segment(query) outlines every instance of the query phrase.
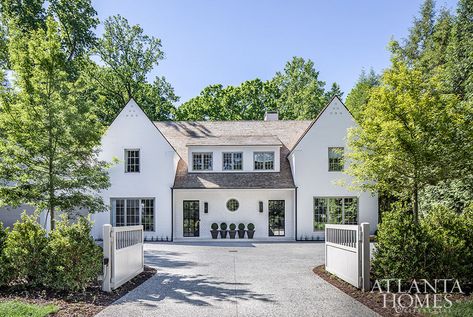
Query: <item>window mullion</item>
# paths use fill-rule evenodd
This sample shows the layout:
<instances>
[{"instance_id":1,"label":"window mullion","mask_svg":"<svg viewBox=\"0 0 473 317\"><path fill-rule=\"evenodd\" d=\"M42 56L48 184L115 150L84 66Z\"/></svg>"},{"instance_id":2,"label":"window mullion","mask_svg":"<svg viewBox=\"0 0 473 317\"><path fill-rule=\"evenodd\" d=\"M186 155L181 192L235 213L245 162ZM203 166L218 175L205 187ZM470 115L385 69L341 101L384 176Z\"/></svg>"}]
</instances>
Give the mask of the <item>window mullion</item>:
<instances>
[{"instance_id":1,"label":"window mullion","mask_svg":"<svg viewBox=\"0 0 473 317\"><path fill-rule=\"evenodd\" d=\"M124 226L127 226L127 201L129 200L125 199L124 200Z\"/></svg>"}]
</instances>

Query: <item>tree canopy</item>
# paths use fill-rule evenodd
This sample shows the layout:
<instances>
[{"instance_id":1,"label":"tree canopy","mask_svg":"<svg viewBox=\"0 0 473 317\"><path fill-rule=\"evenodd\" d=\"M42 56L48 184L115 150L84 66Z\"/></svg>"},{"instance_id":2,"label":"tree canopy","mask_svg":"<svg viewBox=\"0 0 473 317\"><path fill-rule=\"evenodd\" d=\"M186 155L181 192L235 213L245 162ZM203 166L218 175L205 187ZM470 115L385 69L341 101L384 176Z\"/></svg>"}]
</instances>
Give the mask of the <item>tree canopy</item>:
<instances>
[{"instance_id":1,"label":"tree canopy","mask_svg":"<svg viewBox=\"0 0 473 317\"><path fill-rule=\"evenodd\" d=\"M74 78L68 72L69 52L61 46L61 35L59 25L52 17L47 17L45 29L32 30L26 34L20 30L10 29L9 61L15 77L15 89L2 95L0 107L0 124L1 128L0 153L0 205L13 205L28 204L49 212L51 219L51 228L54 228L55 211L60 210L66 212L80 207L88 208L91 212L105 210L104 202L96 192L109 186L105 162L98 161L96 150L103 131L93 112L94 105L87 95L87 83L82 77Z\"/></svg>"},{"instance_id":2,"label":"tree canopy","mask_svg":"<svg viewBox=\"0 0 473 317\"><path fill-rule=\"evenodd\" d=\"M207 86L203 89L199 96L195 97L178 107L176 111L176 120L262 120L266 110L278 110L280 119L287 120L313 119L331 98L335 95L343 96L338 84L333 83L329 91L325 91L325 82L319 80L319 72L315 70L314 62L300 57L294 57L291 61L287 62L283 71L277 72L271 80L265 81L258 79L245 81L239 86L230 86L224 87L220 84Z\"/></svg>"},{"instance_id":3,"label":"tree canopy","mask_svg":"<svg viewBox=\"0 0 473 317\"><path fill-rule=\"evenodd\" d=\"M471 46L473 35L473 9L470 1L459 1L457 16L451 16L446 10L436 15L432 1L426 0L421 9L421 18L415 20L409 36L402 45L396 41L391 43L391 66L383 73L380 83L363 89L357 84L347 99L348 106L360 111L358 116L362 118L359 126L351 131L350 142L352 150L349 154L350 165L349 173L355 176L360 187L373 189L393 195L397 198L411 203L413 212L417 220L419 212L419 202L424 196L438 203L444 203L440 193L446 192L442 188L451 186L458 190L471 191L471 186L461 185L472 180L468 176L473 174L473 161L470 156L473 151L473 106L471 88L473 57ZM472 197L471 192L455 196ZM355 99L358 94L364 97Z\"/></svg>"}]
</instances>

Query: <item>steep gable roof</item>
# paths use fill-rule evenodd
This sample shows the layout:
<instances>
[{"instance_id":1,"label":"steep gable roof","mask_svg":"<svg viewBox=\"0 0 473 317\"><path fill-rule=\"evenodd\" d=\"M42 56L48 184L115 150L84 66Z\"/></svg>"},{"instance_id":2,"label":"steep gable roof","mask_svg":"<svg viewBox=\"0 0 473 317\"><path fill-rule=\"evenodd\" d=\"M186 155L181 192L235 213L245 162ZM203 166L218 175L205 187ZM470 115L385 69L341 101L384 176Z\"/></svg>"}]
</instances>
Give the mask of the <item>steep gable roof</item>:
<instances>
[{"instance_id":1,"label":"steep gable roof","mask_svg":"<svg viewBox=\"0 0 473 317\"><path fill-rule=\"evenodd\" d=\"M326 105L319 113L316 118L312 121L305 131L303 132L299 138L295 143L293 147L291 147L289 152L288 155L289 155L294 151L297 146L318 120L323 114L332 104L335 100L339 102L346 110L350 115L353 119L353 116L349 110L340 98L340 97L336 95L332 97L332 99Z\"/></svg>"}]
</instances>

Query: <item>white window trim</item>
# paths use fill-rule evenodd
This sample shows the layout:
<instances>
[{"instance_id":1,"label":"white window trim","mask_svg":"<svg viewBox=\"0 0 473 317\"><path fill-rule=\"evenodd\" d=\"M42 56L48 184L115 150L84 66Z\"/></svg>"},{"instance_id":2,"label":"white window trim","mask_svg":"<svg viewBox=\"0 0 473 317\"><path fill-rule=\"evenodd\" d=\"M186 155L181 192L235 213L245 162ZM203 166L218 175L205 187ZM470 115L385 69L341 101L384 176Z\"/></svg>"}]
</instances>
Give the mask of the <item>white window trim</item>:
<instances>
[{"instance_id":1,"label":"white window trim","mask_svg":"<svg viewBox=\"0 0 473 317\"><path fill-rule=\"evenodd\" d=\"M114 201L119 200L124 200L124 226L127 226L127 200L139 200L139 225L143 225L142 222L142 206L141 201L144 200L153 200L153 231L143 231L146 232L156 232L156 201L155 197L114 197L110 198L110 205L111 209L110 216L111 214L111 219L110 224L111 222L112 226L116 226L116 208L114 208L113 203Z\"/></svg>"},{"instance_id":2,"label":"white window trim","mask_svg":"<svg viewBox=\"0 0 473 317\"><path fill-rule=\"evenodd\" d=\"M343 161L345 150L346 149L342 146L331 146L327 148L327 156L328 162L327 160L328 168L328 172L331 173L339 173L344 171L345 169L344 163ZM330 167L330 150L333 149L342 149L342 154L341 161L342 169L340 170L331 170Z\"/></svg>"},{"instance_id":3,"label":"white window trim","mask_svg":"<svg viewBox=\"0 0 473 317\"><path fill-rule=\"evenodd\" d=\"M191 155L191 161L192 171L199 172L213 171L214 163L213 156L213 152L192 152ZM205 154L210 154L211 158L211 169L194 169L194 155L201 155L202 157L202 167L204 167L203 158Z\"/></svg>"},{"instance_id":4,"label":"white window trim","mask_svg":"<svg viewBox=\"0 0 473 317\"><path fill-rule=\"evenodd\" d=\"M134 174L141 173L142 168L141 167L141 149L139 148L125 148L124 151L124 172L128 174ZM139 162L138 167L139 171L137 172L131 172L127 171L128 163L128 156L127 158L128 151L137 151L138 153Z\"/></svg>"},{"instance_id":5,"label":"white window trim","mask_svg":"<svg viewBox=\"0 0 473 317\"><path fill-rule=\"evenodd\" d=\"M230 151L228 152L222 152L222 172L242 172L244 169L244 153L241 151ZM232 169L227 170L223 167L225 167L225 160L224 158L225 154L232 154ZM234 164L233 158L234 160L234 154L241 154L241 169L235 169L233 168Z\"/></svg>"},{"instance_id":6,"label":"white window trim","mask_svg":"<svg viewBox=\"0 0 473 317\"><path fill-rule=\"evenodd\" d=\"M276 157L276 155L274 151L256 151L254 152L253 153L253 171L256 172L273 171L275 171ZM257 154L261 154L264 153L271 153L273 156L273 165L272 169L265 169L267 168L260 169L256 169L255 166L255 158Z\"/></svg>"}]
</instances>

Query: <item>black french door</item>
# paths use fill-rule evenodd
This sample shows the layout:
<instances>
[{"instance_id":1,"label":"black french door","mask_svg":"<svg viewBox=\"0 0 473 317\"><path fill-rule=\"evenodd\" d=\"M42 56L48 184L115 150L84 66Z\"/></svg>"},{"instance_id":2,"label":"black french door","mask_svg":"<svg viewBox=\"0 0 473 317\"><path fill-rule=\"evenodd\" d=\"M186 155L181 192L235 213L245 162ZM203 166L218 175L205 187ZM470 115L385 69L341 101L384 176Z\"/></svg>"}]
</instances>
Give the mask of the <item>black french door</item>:
<instances>
[{"instance_id":1,"label":"black french door","mask_svg":"<svg viewBox=\"0 0 473 317\"><path fill-rule=\"evenodd\" d=\"M269 236L285 236L285 200L268 200L268 207L269 229Z\"/></svg>"},{"instance_id":2,"label":"black french door","mask_svg":"<svg viewBox=\"0 0 473 317\"><path fill-rule=\"evenodd\" d=\"M183 203L183 237L200 237L200 228L199 205L199 200L184 200Z\"/></svg>"}]
</instances>

